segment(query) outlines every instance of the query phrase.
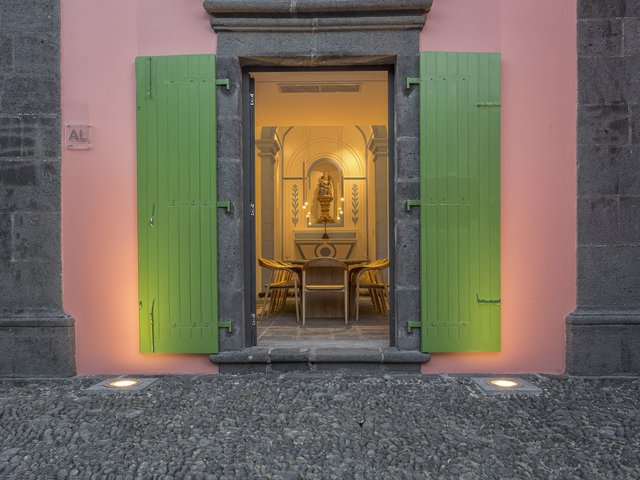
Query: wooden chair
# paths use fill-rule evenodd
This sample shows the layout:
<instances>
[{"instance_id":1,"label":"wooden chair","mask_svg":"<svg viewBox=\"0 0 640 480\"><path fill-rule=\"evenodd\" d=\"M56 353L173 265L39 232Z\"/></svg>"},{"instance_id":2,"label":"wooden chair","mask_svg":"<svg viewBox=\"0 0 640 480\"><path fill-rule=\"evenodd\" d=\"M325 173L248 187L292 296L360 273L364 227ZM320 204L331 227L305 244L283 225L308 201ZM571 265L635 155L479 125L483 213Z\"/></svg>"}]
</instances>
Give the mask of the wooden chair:
<instances>
[{"instance_id":1,"label":"wooden chair","mask_svg":"<svg viewBox=\"0 0 640 480\"><path fill-rule=\"evenodd\" d=\"M305 326L306 316L306 297L308 293L315 292L344 292L344 314L345 326L348 322L348 297L349 293L348 272L347 265L342 261L332 258L316 258L306 262L302 268L302 325Z\"/></svg>"},{"instance_id":2,"label":"wooden chair","mask_svg":"<svg viewBox=\"0 0 640 480\"><path fill-rule=\"evenodd\" d=\"M290 289L294 290L296 310L296 320L300 322L299 305L299 294L300 282L299 271L293 265L286 263L264 258L258 258L258 263L260 267L265 268L271 271L269 283L265 285L266 289L262 309L260 316L260 320L262 320L266 311L268 315L283 308L285 304Z\"/></svg>"},{"instance_id":3,"label":"wooden chair","mask_svg":"<svg viewBox=\"0 0 640 480\"><path fill-rule=\"evenodd\" d=\"M384 315L389 310L389 297L388 286L380 272L389 267L389 259L379 259L365 265L354 268L351 272L350 284L352 285L352 295L354 300L355 318L356 323L359 319L359 298L361 289L368 289L372 302L377 311Z\"/></svg>"}]
</instances>

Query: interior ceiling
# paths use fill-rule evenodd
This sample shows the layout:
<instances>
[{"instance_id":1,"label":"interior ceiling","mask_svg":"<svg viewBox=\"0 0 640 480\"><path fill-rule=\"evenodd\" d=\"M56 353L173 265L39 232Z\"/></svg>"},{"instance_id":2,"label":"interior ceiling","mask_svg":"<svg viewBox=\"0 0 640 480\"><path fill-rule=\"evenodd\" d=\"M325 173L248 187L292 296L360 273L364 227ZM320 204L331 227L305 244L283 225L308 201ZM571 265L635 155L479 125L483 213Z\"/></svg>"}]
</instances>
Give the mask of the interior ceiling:
<instances>
[{"instance_id":1,"label":"interior ceiling","mask_svg":"<svg viewBox=\"0 0 640 480\"><path fill-rule=\"evenodd\" d=\"M387 106L387 71L315 71L313 72L255 72L251 74L255 81L256 109L256 126L288 126L367 125L386 125L388 119ZM346 84L359 84L358 91L329 92L327 87L315 92L282 93L282 85L344 85Z\"/></svg>"}]
</instances>

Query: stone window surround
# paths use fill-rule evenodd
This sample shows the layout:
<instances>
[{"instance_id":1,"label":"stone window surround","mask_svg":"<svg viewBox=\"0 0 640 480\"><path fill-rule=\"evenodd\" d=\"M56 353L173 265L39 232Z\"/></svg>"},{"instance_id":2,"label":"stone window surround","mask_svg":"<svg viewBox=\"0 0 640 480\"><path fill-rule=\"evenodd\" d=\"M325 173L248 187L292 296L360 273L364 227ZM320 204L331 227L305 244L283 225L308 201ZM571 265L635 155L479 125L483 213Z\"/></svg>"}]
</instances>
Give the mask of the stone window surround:
<instances>
[{"instance_id":1,"label":"stone window surround","mask_svg":"<svg viewBox=\"0 0 640 480\"><path fill-rule=\"evenodd\" d=\"M393 106L394 118L389 127L390 141L394 140L391 155L395 159L395 177L391 179L393 196L389 200L395 216L393 228L396 241L395 256L395 313L396 323L394 343L399 350L419 350L420 338L419 331L407 334L407 321L419 320L419 212L415 209L409 213L403 208L405 200L419 197L419 92L417 88L407 89L402 79L417 76L419 61L419 38L432 0L406 2L377 0L356 1L316 0L303 2L274 0L206 0L203 7L212 15L211 24L217 35L217 78L230 78L231 87L229 91L221 89L218 96L218 133L219 197L232 200L234 214L219 216L220 250L226 253L220 260L219 297L220 318L232 321L234 327L231 334L221 330L220 351L239 350L248 346L250 336L246 330L250 316L245 296L251 288L245 272L250 271L245 254L245 232L250 226L245 205L247 186L237 182L238 177L244 179L243 124L243 71L248 67L318 67L387 65L393 67L395 78Z\"/></svg>"}]
</instances>

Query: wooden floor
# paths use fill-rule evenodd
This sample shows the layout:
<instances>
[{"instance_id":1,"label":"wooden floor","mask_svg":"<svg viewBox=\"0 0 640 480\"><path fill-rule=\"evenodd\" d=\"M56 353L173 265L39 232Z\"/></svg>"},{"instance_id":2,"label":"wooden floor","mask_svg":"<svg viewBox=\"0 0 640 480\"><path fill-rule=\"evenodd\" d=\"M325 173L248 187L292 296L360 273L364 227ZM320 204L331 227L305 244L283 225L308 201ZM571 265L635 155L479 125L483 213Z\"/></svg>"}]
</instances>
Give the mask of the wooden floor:
<instances>
[{"instance_id":1,"label":"wooden floor","mask_svg":"<svg viewBox=\"0 0 640 480\"><path fill-rule=\"evenodd\" d=\"M328 319L307 319L305 327L296 321L295 306L294 301L291 297L287 302L285 309L258 322L257 333L258 338L257 342L258 346L286 347L344 347L349 346L381 348L389 347L389 325L388 316L383 316L376 312L368 298L361 299L360 316L358 323L351 319L346 327L342 318Z\"/></svg>"}]
</instances>

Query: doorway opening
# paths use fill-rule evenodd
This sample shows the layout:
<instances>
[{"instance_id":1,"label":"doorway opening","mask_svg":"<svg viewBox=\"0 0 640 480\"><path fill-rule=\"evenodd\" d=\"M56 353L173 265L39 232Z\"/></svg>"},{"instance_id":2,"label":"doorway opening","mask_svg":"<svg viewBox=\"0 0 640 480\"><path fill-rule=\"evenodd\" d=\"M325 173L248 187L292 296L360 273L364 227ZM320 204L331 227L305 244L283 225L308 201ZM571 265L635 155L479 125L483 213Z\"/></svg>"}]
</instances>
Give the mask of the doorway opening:
<instances>
[{"instance_id":1,"label":"doorway opening","mask_svg":"<svg viewBox=\"0 0 640 480\"><path fill-rule=\"evenodd\" d=\"M267 69L248 72L252 126L253 157L251 161L253 255L251 300L255 321L253 344L269 347L387 347L394 344L393 293L392 211L390 204L393 176L390 158L390 89L392 78L390 69L369 67L365 69L300 70L290 69Z\"/></svg>"}]
</instances>

